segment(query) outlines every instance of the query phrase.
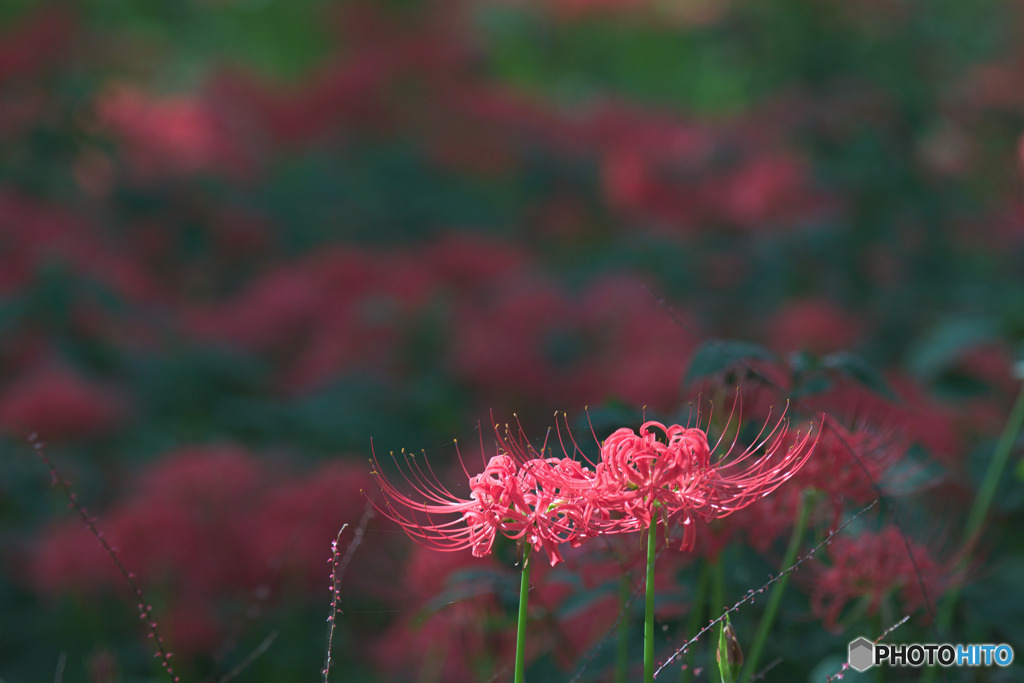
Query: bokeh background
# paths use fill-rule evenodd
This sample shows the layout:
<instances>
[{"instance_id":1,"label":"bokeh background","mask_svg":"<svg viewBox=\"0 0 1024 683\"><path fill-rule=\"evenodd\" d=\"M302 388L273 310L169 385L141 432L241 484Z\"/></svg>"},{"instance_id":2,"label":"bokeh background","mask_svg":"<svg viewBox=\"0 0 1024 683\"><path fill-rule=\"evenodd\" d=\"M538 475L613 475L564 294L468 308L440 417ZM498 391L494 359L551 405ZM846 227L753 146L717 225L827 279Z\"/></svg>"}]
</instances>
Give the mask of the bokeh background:
<instances>
[{"instance_id":1,"label":"bokeh background","mask_svg":"<svg viewBox=\"0 0 1024 683\"><path fill-rule=\"evenodd\" d=\"M1023 643L1024 489L1017 450L1002 478L979 543L964 545L964 523L1019 385L1013 368L1024 352L1024 5L1015 0L477 0L208 0L45 3L5 0L0 11L0 680L167 681L138 621L135 599L25 441L32 430L142 585L183 680L316 681L324 659L331 541L346 522L345 549L372 493L369 451L422 450L440 472L454 463L453 437L474 457L491 421L517 418L539 442L557 410L587 439L585 405L597 431L639 425L640 413L683 420L697 395L725 397L738 382L754 416L794 395L794 417L827 412L864 447L865 470L826 440L803 485L821 490L804 551L876 494L869 471L887 498L796 573L761 664L767 680L821 681L839 669L854 636L874 637L907 614L896 640L938 641L929 605L963 584L949 641ZM487 559L419 550L387 520L372 518L343 578L333 681L480 681L509 679L517 582L512 546ZM617 546L581 550L536 578L530 680L610 680L622 579L639 581L637 538ZM795 485L758 509L701 530L698 552L662 561L659 615L666 657L700 624L777 571L802 490ZM706 637L669 680L714 678ZM749 642L762 611L757 602L733 617L741 645ZM949 672L949 680L1013 680L1013 671ZM636 604L623 617L637 632L627 648L641 662ZM918 569L908 566L905 546L917 549Z\"/></svg>"}]
</instances>

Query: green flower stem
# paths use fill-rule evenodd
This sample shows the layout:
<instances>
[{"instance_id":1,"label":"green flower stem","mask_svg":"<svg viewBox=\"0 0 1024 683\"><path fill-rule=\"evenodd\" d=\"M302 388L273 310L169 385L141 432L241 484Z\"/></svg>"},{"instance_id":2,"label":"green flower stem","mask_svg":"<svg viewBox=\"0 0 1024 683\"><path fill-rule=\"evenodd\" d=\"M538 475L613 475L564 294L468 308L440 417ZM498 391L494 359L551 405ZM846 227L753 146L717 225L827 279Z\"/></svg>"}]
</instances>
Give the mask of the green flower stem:
<instances>
[{"instance_id":1,"label":"green flower stem","mask_svg":"<svg viewBox=\"0 0 1024 683\"><path fill-rule=\"evenodd\" d=\"M964 552L962 564L966 564L971 551L976 543L982 526L994 498L999 482L1013 449L1014 444L1024 425L1024 386L1022 386L998 441L993 455L967 519L964 535ZM936 628L941 638L949 641L949 630L954 610L960 591L959 587L952 587L940 604L936 621ZM938 667L933 666L926 670L921 680L928 683L935 679Z\"/></svg>"},{"instance_id":2,"label":"green flower stem","mask_svg":"<svg viewBox=\"0 0 1024 683\"><path fill-rule=\"evenodd\" d=\"M654 572L657 522L659 517L656 509L652 515L648 533L647 561L646 574L645 625L644 650L644 683L652 683L654 678Z\"/></svg>"},{"instance_id":3,"label":"green flower stem","mask_svg":"<svg viewBox=\"0 0 1024 683\"><path fill-rule=\"evenodd\" d=\"M740 683L748 683L757 672L757 666L765 643L771 629L789 578L788 572L777 580L771 592L747 657L747 665ZM793 565L802 542L807 523L810 507L807 494L803 495L800 506L790 540L781 564L781 572Z\"/></svg>"},{"instance_id":4,"label":"green flower stem","mask_svg":"<svg viewBox=\"0 0 1024 683\"><path fill-rule=\"evenodd\" d=\"M530 568L530 545L526 544L523 556L517 632L514 678L514 683L524 683L525 669L525 645Z\"/></svg>"},{"instance_id":5,"label":"green flower stem","mask_svg":"<svg viewBox=\"0 0 1024 683\"><path fill-rule=\"evenodd\" d=\"M623 623L620 623L617 635L617 649L615 683L626 683L628 671L629 645L628 611L628 607L631 595L631 582L628 574L624 573L620 580L620 593L619 598L620 608L623 612Z\"/></svg>"},{"instance_id":6,"label":"green flower stem","mask_svg":"<svg viewBox=\"0 0 1024 683\"><path fill-rule=\"evenodd\" d=\"M966 545L970 548L975 544L982 525L993 500L1000 479L1011 454L1017 437L1024 425L1024 386L1022 386L1000 438L968 517L965 532Z\"/></svg>"}]
</instances>

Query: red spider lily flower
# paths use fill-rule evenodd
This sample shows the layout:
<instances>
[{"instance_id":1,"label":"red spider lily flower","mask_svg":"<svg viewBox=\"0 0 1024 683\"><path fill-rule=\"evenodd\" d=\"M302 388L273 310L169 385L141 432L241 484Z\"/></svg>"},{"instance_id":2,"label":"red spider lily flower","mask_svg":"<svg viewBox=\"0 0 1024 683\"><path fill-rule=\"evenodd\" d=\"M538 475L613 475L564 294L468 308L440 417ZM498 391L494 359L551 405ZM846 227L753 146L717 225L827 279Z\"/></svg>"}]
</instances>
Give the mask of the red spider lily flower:
<instances>
[{"instance_id":1,"label":"red spider lily flower","mask_svg":"<svg viewBox=\"0 0 1024 683\"><path fill-rule=\"evenodd\" d=\"M601 462L597 465L594 497L600 502L596 505L606 511L605 522L590 520L592 527L607 533L638 530L649 527L656 511L667 521L675 517L684 528L681 550L692 550L696 540L694 518L707 521L725 516L744 508L773 491L790 478L806 463L818 440L811 441L812 429L787 443L788 426L784 412L768 432L769 420L751 446L735 457L730 457L736 446L735 439L725 454L712 462L712 456L721 444L722 438L710 448L706 430L700 427L669 426L653 421L644 422L638 433L626 428L618 429L601 446Z\"/></svg>"},{"instance_id":2,"label":"red spider lily flower","mask_svg":"<svg viewBox=\"0 0 1024 683\"><path fill-rule=\"evenodd\" d=\"M767 422L753 445L734 458L729 458L736 445L735 439L726 454L712 463L712 455L721 442L710 448L705 429L647 421L638 434L627 428L617 430L601 446L601 461L590 467L568 456L562 442L563 458L540 457L547 447L534 448L520 431L516 440L506 425L504 438L496 425L499 452L490 458L481 474L471 476L462 464L471 492L468 499L459 498L443 486L429 466L408 455L401 473L422 500L411 499L378 473L382 470L374 455L375 474L386 502L379 512L399 524L414 541L438 550L453 551L469 548L477 558L490 554L497 533L546 551L553 566L562 560L558 547L565 542L575 547L594 535L635 531L648 528L657 510L667 522L676 518L684 528L682 549L692 550L695 540L694 518L708 520L725 516L770 493L803 466L812 451L811 432L797 438L778 456L786 440L787 427L784 414L766 435ZM574 441L575 452L583 454Z\"/></svg>"},{"instance_id":3,"label":"red spider lily flower","mask_svg":"<svg viewBox=\"0 0 1024 683\"><path fill-rule=\"evenodd\" d=\"M531 457L544 452L545 446L537 450L521 434L518 442L513 440L507 426L504 438L496 425L499 452L491 457L480 474L470 476L456 445L459 461L469 481L470 494L468 499L459 498L440 482L427 461L422 465L411 455L405 456L405 467L398 465L403 477L421 499L415 500L404 494L383 476L375 454L372 461L375 467L374 473L384 498L384 505L375 505L380 513L398 524L416 542L436 550L453 551L469 549L475 557L488 556L498 533L547 552L552 566L563 560L558 545L567 542L577 545L581 542L580 534L585 528L585 500L577 495L572 473L582 473L584 469L556 458ZM562 483L574 485L563 491Z\"/></svg>"},{"instance_id":4,"label":"red spider lily flower","mask_svg":"<svg viewBox=\"0 0 1024 683\"><path fill-rule=\"evenodd\" d=\"M876 532L866 531L855 537L837 537L828 549L828 565L823 562L814 565L808 583L812 610L830 630L837 630L848 605L859 603L847 616L862 610L869 616L877 613L886 601L898 602L897 608L900 613L912 613L939 599L946 590L964 579L967 570L957 569L962 556L956 552L943 557L927 545L912 539L905 540L899 528L891 524ZM913 551L913 561L907 552Z\"/></svg>"}]
</instances>

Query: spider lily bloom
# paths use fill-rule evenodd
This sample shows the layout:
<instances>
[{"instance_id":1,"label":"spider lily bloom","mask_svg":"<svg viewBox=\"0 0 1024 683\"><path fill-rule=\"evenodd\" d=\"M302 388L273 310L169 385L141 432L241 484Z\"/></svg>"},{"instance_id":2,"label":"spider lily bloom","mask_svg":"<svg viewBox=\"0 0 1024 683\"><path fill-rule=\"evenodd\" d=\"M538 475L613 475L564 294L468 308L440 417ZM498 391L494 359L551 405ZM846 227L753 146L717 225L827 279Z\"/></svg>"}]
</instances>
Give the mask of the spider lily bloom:
<instances>
[{"instance_id":1,"label":"spider lily bloom","mask_svg":"<svg viewBox=\"0 0 1024 683\"><path fill-rule=\"evenodd\" d=\"M495 427L498 438L498 453L490 458L482 473L470 476L459 453L459 459L469 483L470 493L468 499L459 498L442 485L427 462L421 466L416 458L406 455L404 468L399 463L399 470L420 499L416 500L404 494L381 474L381 468L374 454L375 475L384 498L384 506L374 504L381 514L399 524L414 541L430 548L443 551L470 549L475 557L490 555L497 533L526 544L536 550L545 549L553 566L563 560L558 548L565 541L577 546L582 540L581 533L585 528L585 501L575 495L575 488L569 496L561 488L572 480L571 474L580 469L555 458L527 457L540 454L522 436L518 443L502 436Z\"/></svg>"},{"instance_id":2,"label":"spider lily bloom","mask_svg":"<svg viewBox=\"0 0 1024 683\"><path fill-rule=\"evenodd\" d=\"M913 613L942 596L946 589L962 581L970 569L957 569L962 559L962 553L947 554L943 558L931 547L913 539L906 538L898 527L890 525L876 531L864 531L857 537L838 536L828 548L827 561L820 557L805 580L810 594L811 608L829 630L839 630L842 615L848 606L853 605L846 616L874 615L888 602L902 613Z\"/></svg>"},{"instance_id":3,"label":"spider lily bloom","mask_svg":"<svg viewBox=\"0 0 1024 683\"><path fill-rule=\"evenodd\" d=\"M705 430L699 427L668 426L656 421L645 422L637 433L627 428L616 430L601 446L601 460L596 469L595 497L599 508L612 513L606 521L591 520L591 526L606 533L633 531L649 527L656 511L666 521L675 518L684 528L681 550L693 550L696 538L694 518L709 520L728 515L747 506L770 493L796 473L807 461L817 441L811 442L811 430L786 445L787 423L784 413L769 431L767 422L753 444L734 457L730 457L736 446L735 439L724 455L712 462L712 456L721 444L721 439L711 449Z\"/></svg>"}]
</instances>

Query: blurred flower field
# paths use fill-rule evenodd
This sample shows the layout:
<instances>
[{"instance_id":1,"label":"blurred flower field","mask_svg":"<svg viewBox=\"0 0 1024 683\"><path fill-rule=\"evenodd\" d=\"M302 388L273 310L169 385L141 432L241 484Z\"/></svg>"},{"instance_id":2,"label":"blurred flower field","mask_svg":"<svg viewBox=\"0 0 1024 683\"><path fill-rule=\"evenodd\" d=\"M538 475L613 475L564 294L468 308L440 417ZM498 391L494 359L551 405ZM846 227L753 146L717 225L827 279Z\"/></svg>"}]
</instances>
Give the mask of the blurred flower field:
<instances>
[{"instance_id":1,"label":"blurred flower field","mask_svg":"<svg viewBox=\"0 0 1024 683\"><path fill-rule=\"evenodd\" d=\"M499 536L486 556L421 548L380 512L379 476L405 485L387 454L413 458L461 499L470 495L457 450L474 476L497 451L495 425L509 424L563 455L556 431L592 455L601 439L649 420L686 425L699 409L709 431L747 445L785 409L792 434L814 424L814 453L773 494L730 514L658 536L654 647L662 681L720 681L717 627L680 652L702 627L754 591L729 617L744 681L921 680L918 669L844 670L849 642L860 636L892 642L1024 644L1024 478L1019 417L1024 348L1024 5L1018 0L869 0L547 0L186 0L176 3L8 0L0 14L0 681L168 681L127 581L51 479L51 461L141 589L181 681L314 681L323 676L331 602L332 540L343 559L333 628L330 681L512 681L520 575L516 542ZM532 566L525 659L529 682L641 680L645 534L619 534L560 549L565 562ZM1019 681L1017 666L935 670L932 681ZM725 420L737 395L743 400L741 427ZM764 583L812 552L783 582Z\"/></svg>"}]
</instances>

